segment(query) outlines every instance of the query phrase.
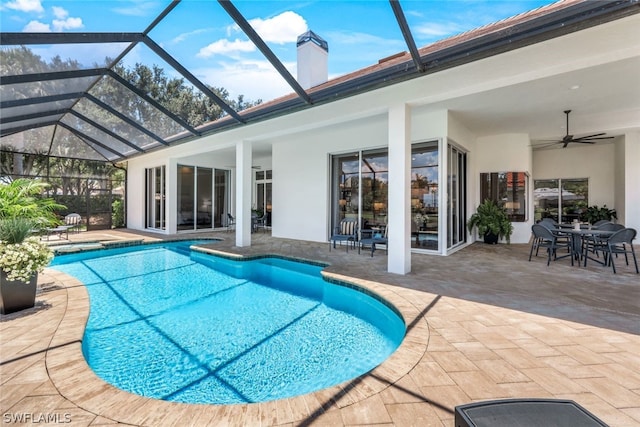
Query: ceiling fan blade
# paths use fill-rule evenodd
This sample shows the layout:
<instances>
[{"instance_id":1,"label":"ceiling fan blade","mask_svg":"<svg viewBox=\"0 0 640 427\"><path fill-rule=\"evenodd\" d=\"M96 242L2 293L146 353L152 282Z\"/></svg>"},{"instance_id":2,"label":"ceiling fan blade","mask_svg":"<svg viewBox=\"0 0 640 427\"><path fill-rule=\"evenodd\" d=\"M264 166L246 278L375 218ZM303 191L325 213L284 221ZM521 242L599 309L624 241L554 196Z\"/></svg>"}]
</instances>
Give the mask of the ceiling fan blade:
<instances>
[{"instance_id":1,"label":"ceiling fan blade","mask_svg":"<svg viewBox=\"0 0 640 427\"><path fill-rule=\"evenodd\" d=\"M573 142L570 140L565 140L563 144L563 148L566 148L570 142Z\"/></svg>"},{"instance_id":2,"label":"ceiling fan blade","mask_svg":"<svg viewBox=\"0 0 640 427\"><path fill-rule=\"evenodd\" d=\"M599 137L607 134L605 133L596 133L598 134L594 134L580 137L575 138L575 140L587 139L595 137Z\"/></svg>"},{"instance_id":3,"label":"ceiling fan blade","mask_svg":"<svg viewBox=\"0 0 640 427\"><path fill-rule=\"evenodd\" d=\"M586 137L575 139L578 141L589 141L602 140L609 139L613 139L616 137L611 136L608 136L604 137Z\"/></svg>"}]
</instances>

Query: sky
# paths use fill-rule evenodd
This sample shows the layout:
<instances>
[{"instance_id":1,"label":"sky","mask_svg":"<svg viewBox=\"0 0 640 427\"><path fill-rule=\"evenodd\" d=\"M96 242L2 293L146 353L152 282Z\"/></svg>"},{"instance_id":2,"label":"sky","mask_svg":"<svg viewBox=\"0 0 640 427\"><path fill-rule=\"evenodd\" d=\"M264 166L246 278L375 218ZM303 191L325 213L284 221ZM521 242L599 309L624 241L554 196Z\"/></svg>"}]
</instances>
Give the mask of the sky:
<instances>
[{"instance_id":1,"label":"sky","mask_svg":"<svg viewBox=\"0 0 640 427\"><path fill-rule=\"evenodd\" d=\"M311 29L329 43L328 78L333 78L376 63L380 59L408 50L389 3L385 0L338 1L334 0L308 1L287 1L235 0L234 4L294 77L296 73L296 39L301 34ZM293 91L217 2L212 0L183 0L148 35L203 82L227 89L233 98L243 94L246 100L270 100ZM169 0L0 0L0 29L4 32L143 32L169 4ZM486 1L464 0L399 0L418 47L549 4L551 0ZM88 68L103 63L105 57L116 57L126 45L86 45L30 46L46 60L56 55L78 60ZM124 65L131 66L138 62L160 65L171 77L178 74L145 46L141 44L124 58Z\"/></svg>"}]
</instances>

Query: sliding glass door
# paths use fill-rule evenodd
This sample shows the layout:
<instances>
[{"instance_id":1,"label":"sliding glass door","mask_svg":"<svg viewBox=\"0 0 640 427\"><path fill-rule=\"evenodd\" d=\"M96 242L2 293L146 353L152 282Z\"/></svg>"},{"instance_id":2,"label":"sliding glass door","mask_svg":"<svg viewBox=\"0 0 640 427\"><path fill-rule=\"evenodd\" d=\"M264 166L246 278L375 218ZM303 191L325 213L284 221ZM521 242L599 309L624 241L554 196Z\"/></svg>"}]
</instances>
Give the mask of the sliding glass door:
<instances>
[{"instance_id":1,"label":"sliding glass door","mask_svg":"<svg viewBox=\"0 0 640 427\"><path fill-rule=\"evenodd\" d=\"M178 165L177 184L177 231L209 229L223 226L225 216L228 211L229 196L228 181L229 171L211 169L213 168Z\"/></svg>"},{"instance_id":2,"label":"sliding glass door","mask_svg":"<svg viewBox=\"0 0 640 427\"><path fill-rule=\"evenodd\" d=\"M146 169L145 179L146 197L145 227L149 229L161 230L165 230L166 226L165 215L165 205L166 201L165 188L166 166L160 166Z\"/></svg>"},{"instance_id":3,"label":"sliding glass door","mask_svg":"<svg viewBox=\"0 0 640 427\"><path fill-rule=\"evenodd\" d=\"M438 250L439 222L439 205L438 201L439 183L439 160L438 141L416 144L412 145L411 165L411 247L417 249Z\"/></svg>"},{"instance_id":4,"label":"sliding glass door","mask_svg":"<svg viewBox=\"0 0 640 427\"><path fill-rule=\"evenodd\" d=\"M336 227L343 218L358 218L362 230L386 225L388 193L388 158L387 149L357 152L334 156L332 172L333 176L332 211L332 229Z\"/></svg>"},{"instance_id":5,"label":"sliding glass door","mask_svg":"<svg viewBox=\"0 0 640 427\"><path fill-rule=\"evenodd\" d=\"M467 169L466 154L451 144L448 144L448 159L447 180L448 188L447 193L448 197L447 234L447 248L449 249L465 242L467 237L466 220Z\"/></svg>"}]
</instances>

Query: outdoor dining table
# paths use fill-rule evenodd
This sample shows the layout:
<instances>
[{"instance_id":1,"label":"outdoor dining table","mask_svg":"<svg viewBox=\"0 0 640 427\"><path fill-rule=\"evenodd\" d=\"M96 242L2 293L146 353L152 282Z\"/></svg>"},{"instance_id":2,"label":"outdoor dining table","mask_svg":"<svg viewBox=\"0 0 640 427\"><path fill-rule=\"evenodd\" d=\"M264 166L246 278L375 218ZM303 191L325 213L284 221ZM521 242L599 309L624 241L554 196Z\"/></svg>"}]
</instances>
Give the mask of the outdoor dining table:
<instances>
[{"instance_id":1,"label":"outdoor dining table","mask_svg":"<svg viewBox=\"0 0 640 427\"><path fill-rule=\"evenodd\" d=\"M604 265L604 261L588 256L586 249L583 254L583 240L587 237L591 237L595 236L602 237L607 237L613 235L613 231L600 230L596 228L591 228L588 226L584 228L576 229L572 226L571 228L560 224L554 231L561 234L567 234L571 236L571 248L572 256L577 260L585 259L586 266L587 258Z\"/></svg>"}]
</instances>

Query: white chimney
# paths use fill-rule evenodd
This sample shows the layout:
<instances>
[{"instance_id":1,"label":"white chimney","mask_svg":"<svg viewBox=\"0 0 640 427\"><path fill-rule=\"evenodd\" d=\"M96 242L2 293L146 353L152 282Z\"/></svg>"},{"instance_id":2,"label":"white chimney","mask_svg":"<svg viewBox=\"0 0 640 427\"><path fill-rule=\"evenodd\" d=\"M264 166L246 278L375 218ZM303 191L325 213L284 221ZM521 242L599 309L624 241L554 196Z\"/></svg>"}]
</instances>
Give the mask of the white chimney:
<instances>
[{"instance_id":1,"label":"white chimney","mask_svg":"<svg viewBox=\"0 0 640 427\"><path fill-rule=\"evenodd\" d=\"M308 89L318 85L324 83L328 80L328 43L313 32L308 31L297 38L297 80L303 89Z\"/></svg>"}]
</instances>

